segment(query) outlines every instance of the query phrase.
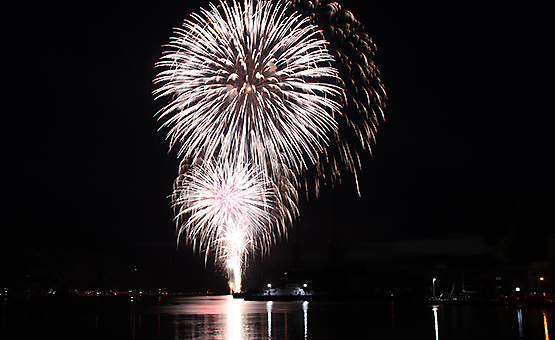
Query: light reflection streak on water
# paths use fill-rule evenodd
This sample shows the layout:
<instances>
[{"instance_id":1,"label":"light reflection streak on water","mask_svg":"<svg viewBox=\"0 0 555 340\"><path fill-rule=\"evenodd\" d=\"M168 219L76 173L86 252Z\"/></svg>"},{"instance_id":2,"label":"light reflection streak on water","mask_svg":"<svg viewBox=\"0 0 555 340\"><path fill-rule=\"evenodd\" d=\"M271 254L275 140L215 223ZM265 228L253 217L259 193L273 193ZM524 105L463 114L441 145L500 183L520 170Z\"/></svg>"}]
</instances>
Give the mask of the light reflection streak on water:
<instances>
[{"instance_id":1,"label":"light reflection streak on water","mask_svg":"<svg viewBox=\"0 0 555 340\"><path fill-rule=\"evenodd\" d=\"M284 314L284 324L285 328L284 333L285 337L283 338L286 340L287 338L288 330L287 315L288 315L286 311Z\"/></svg>"},{"instance_id":2,"label":"light reflection streak on water","mask_svg":"<svg viewBox=\"0 0 555 340\"><path fill-rule=\"evenodd\" d=\"M545 334L545 340L549 340L549 337L548 326L546 314L544 309L542 309L543 317L544 328Z\"/></svg>"},{"instance_id":3,"label":"light reflection streak on water","mask_svg":"<svg viewBox=\"0 0 555 340\"><path fill-rule=\"evenodd\" d=\"M391 324L393 330L394 327L394 303L395 302L391 301Z\"/></svg>"},{"instance_id":4,"label":"light reflection streak on water","mask_svg":"<svg viewBox=\"0 0 555 340\"><path fill-rule=\"evenodd\" d=\"M302 305L304 318L304 339L307 339L308 329L308 301L304 301Z\"/></svg>"},{"instance_id":5,"label":"light reflection streak on water","mask_svg":"<svg viewBox=\"0 0 555 340\"><path fill-rule=\"evenodd\" d=\"M522 314L522 310L520 306L518 307L517 308L518 323L519 333L519 339L524 339L523 334L523 329Z\"/></svg>"},{"instance_id":6,"label":"light reflection streak on water","mask_svg":"<svg viewBox=\"0 0 555 340\"><path fill-rule=\"evenodd\" d=\"M273 301L267 301L266 306L267 311L268 315L268 339L271 339L271 315L273 303Z\"/></svg>"},{"instance_id":7,"label":"light reflection streak on water","mask_svg":"<svg viewBox=\"0 0 555 340\"><path fill-rule=\"evenodd\" d=\"M2 322L2 334L5 333L6 324L7 306L7 299L8 298L4 297L3 302L3 313Z\"/></svg>"},{"instance_id":8,"label":"light reflection streak on water","mask_svg":"<svg viewBox=\"0 0 555 340\"><path fill-rule=\"evenodd\" d=\"M242 322L241 305L242 301L232 297L228 301L227 308L228 306L227 313L228 323L227 334L228 332L226 339L241 340L242 338Z\"/></svg>"},{"instance_id":9,"label":"light reflection streak on water","mask_svg":"<svg viewBox=\"0 0 555 340\"><path fill-rule=\"evenodd\" d=\"M435 326L435 330L436 340L440 339L439 338L439 333L438 320L437 311L439 307L438 305L434 305L433 304L432 309L434 313Z\"/></svg>"},{"instance_id":10,"label":"light reflection streak on water","mask_svg":"<svg viewBox=\"0 0 555 340\"><path fill-rule=\"evenodd\" d=\"M131 332L131 336L132 340L135 340L136 336L137 327L136 326L136 314L134 311L134 302L133 297L131 297L130 302L130 312L129 327ZM159 330L160 326L158 323L158 328Z\"/></svg>"}]
</instances>

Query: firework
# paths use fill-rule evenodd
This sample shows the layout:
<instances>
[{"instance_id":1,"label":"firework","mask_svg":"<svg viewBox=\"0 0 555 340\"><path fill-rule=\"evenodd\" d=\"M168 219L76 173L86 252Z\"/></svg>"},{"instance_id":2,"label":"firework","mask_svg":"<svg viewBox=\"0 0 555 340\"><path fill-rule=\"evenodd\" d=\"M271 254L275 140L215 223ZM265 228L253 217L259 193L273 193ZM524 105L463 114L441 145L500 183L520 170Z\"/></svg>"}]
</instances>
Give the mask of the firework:
<instances>
[{"instance_id":1,"label":"firework","mask_svg":"<svg viewBox=\"0 0 555 340\"><path fill-rule=\"evenodd\" d=\"M338 128L332 132L330 139L330 147L326 149L325 162L320 162L318 172L320 176L329 173L332 179L339 177L341 173L340 168L344 167L349 171L353 173L358 186L357 174L361 167L359 158L360 152L371 152L372 146L375 142L379 121L384 119L383 111L387 97L384 87L380 79L380 73L373 59L377 46L365 31L363 25L355 17L352 12L342 8L340 4L335 1L325 0L290 0L290 10L300 12L322 31L334 60L331 65L339 71L338 85L344 90L345 95L342 102L342 110L334 117L338 124Z\"/></svg>"},{"instance_id":2,"label":"firework","mask_svg":"<svg viewBox=\"0 0 555 340\"><path fill-rule=\"evenodd\" d=\"M183 160L184 175L179 177L174 188L174 204L176 208L179 234L184 233L189 241L207 254L214 249L217 258L235 268L244 260L247 244L265 251L284 230L283 226L296 215L297 179L308 166L317 163L328 142L328 133L337 127L333 116L340 108L341 89L325 79L339 79L336 69L325 65L333 60L326 48L326 43L307 19L297 14L288 15L283 2L274 6L268 1L246 0L242 7L236 2L225 2L193 15L191 20L186 20L168 46L169 50L156 66L167 68L158 74L155 83L162 85L154 92L157 98L168 96L172 99L158 114L159 119L167 119L161 127L169 127L168 137L171 149L179 143L179 155ZM241 198L226 194L222 197L236 197L229 202L243 202L224 209L215 208L225 201L204 197L219 187L221 191L233 187ZM273 192L272 197L259 197L264 192ZM240 180L248 183L237 189ZM232 275L237 282L237 269Z\"/></svg>"},{"instance_id":3,"label":"firework","mask_svg":"<svg viewBox=\"0 0 555 340\"><path fill-rule=\"evenodd\" d=\"M277 188L260 169L241 162L204 162L187 170L178 177L174 184L174 193L172 199L179 228L178 235L184 234L188 242L192 244L194 249L204 253L207 260L210 253L214 253L217 261L229 269L234 291L240 291L242 265L250 253L256 250L266 252L279 236L285 232L284 218L289 212L279 200Z\"/></svg>"},{"instance_id":4,"label":"firework","mask_svg":"<svg viewBox=\"0 0 555 340\"><path fill-rule=\"evenodd\" d=\"M342 11L335 1L320 5L318 1L306 1L307 7L299 13L294 11L306 2L295 0L287 6L283 0L274 5L269 1L245 0L242 6L234 0L210 6L209 10L202 9L178 29L157 66L163 68L154 81L160 86L154 92L156 98L169 97L169 103L158 112L158 119L165 120L161 128L168 128L169 149L178 147L178 154L181 158L180 173L174 184L172 200L177 222L178 238L183 235L196 251L204 252L206 260L211 253L228 271L231 289L240 290L242 269L246 260L255 250L265 253L279 237L285 234L297 215L299 180L310 166L316 169L316 187L330 168L332 178L339 177L340 163L355 174L360 167L357 149L344 138L350 133L364 150L370 150L386 96L370 56L376 48L349 11Z\"/></svg>"},{"instance_id":5,"label":"firework","mask_svg":"<svg viewBox=\"0 0 555 340\"><path fill-rule=\"evenodd\" d=\"M224 159L251 163L275 177L282 176L284 168L298 175L310 164L316 164L328 141L327 134L337 127L332 115L341 108L337 101L341 88L321 80L325 78L337 79L337 69L323 65L333 60L326 48L326 41L319 38L314 26L297 14L287 15L283 2L275 6L268 1L246 0L242 8L237 2L222 2L218 8L211 4L211 10L201 10L200 15L194 14L191 20L186 20L168 46L169 50L156 66L168 68L159 73L154 82L162 84L155 92L156 97L169 96L173 100L158 113L160 119L167 119L162 127L170 127L168 137L171 147L180 144L179 155L185 159L201 157L207 162Z\"/></svg>"}]
</instances>

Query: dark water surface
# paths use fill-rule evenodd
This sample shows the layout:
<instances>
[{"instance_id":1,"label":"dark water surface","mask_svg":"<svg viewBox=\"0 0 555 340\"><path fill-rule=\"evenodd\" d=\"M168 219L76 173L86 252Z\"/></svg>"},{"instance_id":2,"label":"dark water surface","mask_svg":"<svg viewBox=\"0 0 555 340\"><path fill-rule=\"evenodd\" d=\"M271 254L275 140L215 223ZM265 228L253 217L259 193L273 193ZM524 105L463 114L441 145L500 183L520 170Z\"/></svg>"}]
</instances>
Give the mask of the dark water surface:
<instances>
[{"instance_id":1,"label":"dark water surface","mask_svg":"<svg viewBox=\"0 0 555 340\"><path fill-rule=\"evenodd\" d=\"M530 340L555 338L555 307L475 305L436 305L421 303L395 302L282 302L246 301L228 296L182 297L168 298L144 297L139 300L124 297L2 299L0 339L191 339L414 339L447 340L470 339L523 339Z\"/></svg>"}]
</instances>

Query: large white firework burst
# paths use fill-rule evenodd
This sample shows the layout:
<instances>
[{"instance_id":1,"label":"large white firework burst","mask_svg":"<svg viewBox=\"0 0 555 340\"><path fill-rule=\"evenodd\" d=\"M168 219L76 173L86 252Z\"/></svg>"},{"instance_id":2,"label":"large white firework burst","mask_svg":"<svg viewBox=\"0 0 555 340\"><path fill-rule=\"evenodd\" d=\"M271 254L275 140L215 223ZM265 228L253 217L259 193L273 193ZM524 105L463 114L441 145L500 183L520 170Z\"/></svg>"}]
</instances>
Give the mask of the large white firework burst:
<instances>
[{"instance_id":1,"label":"large white firework burst","mask_svg":"<svg viewBox=\"0 0 555 340\"><path fill-rule=\"evenodd\" d=\"M207 162L223 159L250 163L264 170L270 177L279 177L286 168L299 176L309 164L316 164L327 143L327 133L337 127L332 115L341 108L336 100L341 94L340 88L322 80L338 77L336 69L327 66L332 59L316 29L298 14L287 15L284 1L272 6L270 1L245 0L243 7L234 1L223 2L217 7L210 3L210 10L201 9L200 14L193 14L191 20L185 20L182 28L177 29L169 45L169 50L156 66L168 68L158 74L155 83L163 84L154 92L157 97L170 96L172 101L158 113L159 119L167 119L162 127L170 127L168 134L171 148L180 144L179 155L185 159L201 157Z\"/></svg>"},{"instance_id":2,"label":"large white firework burst","mask_svg":"<svg viewBox=\"0 0 555 340\"><path fill-rule=\"evenodd\" d=\"M223 162L206 162L193 167L178 177L174 184L174 193L172 199L178 224L178 235L185 234L187 241L192 244L194 249L204 253L207 259L210 253L215 253L216 261L228 268L234 291L239 291L241 286L241 276L243 264L249 254L256 250L267 251L281 233L285 232L282 215L289 213L279 201L280 197L275 186L261 170L246 163L222 161Z\"/></svg>"}]
</instances>

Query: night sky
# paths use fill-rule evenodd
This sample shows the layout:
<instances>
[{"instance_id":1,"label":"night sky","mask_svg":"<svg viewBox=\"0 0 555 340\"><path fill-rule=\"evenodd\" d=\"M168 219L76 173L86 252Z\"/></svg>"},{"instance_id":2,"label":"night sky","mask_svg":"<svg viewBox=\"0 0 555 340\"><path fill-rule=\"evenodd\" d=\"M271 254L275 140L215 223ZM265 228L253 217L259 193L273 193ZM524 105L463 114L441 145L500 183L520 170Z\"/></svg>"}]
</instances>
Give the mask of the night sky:
<instances>
[{"instance_id":1,"label":"night sky","mask_svg":"<svg viewBox=\"0 0 555 340\"><path fill-rule=\"evenodd\" d=\"M545 256L545 234L555 231L555 145L553 100L555 9L552 1L475 1L465 2L423 1L341 2L344 8L352 11L379 47L375 59L388 95L385 123L380 126L373 154L364 156L359 197L350 176L334 189L323 188L321 197L300 201L299 233L291 232L290 242L281 242L266 261L287 267L295 238L306 267L315 268L327 266L333 222L339 225L345 262L389 261L427 253L454 255L473 255L491 252L505 239L520 241L520 256ZM159 1L149 3L132 1L92 2L31 1L7 3L2 11L3 107L4 213L1 243L74 250L90 249L133 259L135 265L158 261L174 265L176 242L169 199L178 167L176 151L169 152L164 130L157 131L160 123L153 117L165 100L153 101L155 64L174 29L201 6L206 7L209 2ZM196 275L196 281L209 282L215 275L203 270L204 257L192 255L192 250L182 246L180 263Z\"/></svg>"}]
</instances>

